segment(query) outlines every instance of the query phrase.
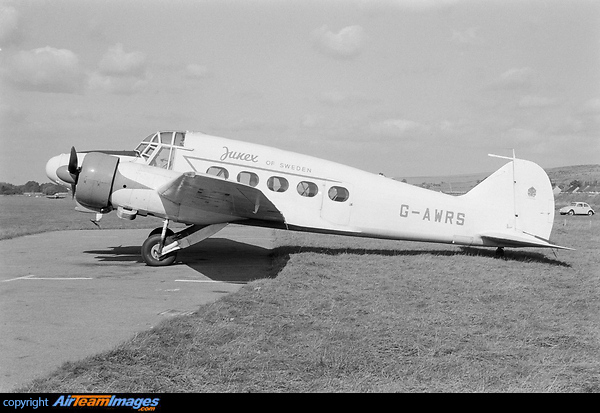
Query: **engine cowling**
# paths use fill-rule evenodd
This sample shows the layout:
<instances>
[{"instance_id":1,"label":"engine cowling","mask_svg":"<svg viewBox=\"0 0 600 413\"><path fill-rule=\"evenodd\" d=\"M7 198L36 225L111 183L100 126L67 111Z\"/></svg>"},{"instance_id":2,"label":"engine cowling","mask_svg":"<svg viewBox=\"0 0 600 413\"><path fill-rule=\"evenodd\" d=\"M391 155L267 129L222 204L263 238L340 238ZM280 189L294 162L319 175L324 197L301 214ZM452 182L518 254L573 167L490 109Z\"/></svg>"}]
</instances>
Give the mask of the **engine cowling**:
<instances>
[{"instance_id":1,"label":"engine cowling","mask_svg":"<svg viewBox=\"0 0 600 413\"><path fill-rule=\"evenodd\" d=\"M77 185L76 199L80 204L88 208L102 212L111 209L110 198L112 191L114 181L120 158L97 152L92 152L85 155L79 174Z\"/></svg>"}]
</instances>

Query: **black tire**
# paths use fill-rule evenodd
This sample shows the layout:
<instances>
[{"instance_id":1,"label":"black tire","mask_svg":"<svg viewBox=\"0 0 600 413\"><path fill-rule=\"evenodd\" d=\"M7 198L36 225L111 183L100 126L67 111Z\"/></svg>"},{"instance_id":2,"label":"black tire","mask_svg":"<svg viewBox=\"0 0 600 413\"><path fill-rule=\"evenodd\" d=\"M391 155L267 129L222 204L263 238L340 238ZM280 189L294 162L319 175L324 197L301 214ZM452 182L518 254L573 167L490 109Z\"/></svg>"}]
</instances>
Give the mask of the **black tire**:
<instances>
[{"instance_id":1,"label":"black tire","mask_svg":"<svg viewBox=\"0 0 600 413\"><path fill-rule=\"evenodd\" d=\"M159 245L160 247L161 236L160 234L156 234L147 238L143 244L141 248L141 254L144 261L148 266L167 266L173 264L177 256L176 252L171 253L163 257L159 258L157 256Z\"/></svg>"},{"instance_id":2,"label":"black tire","mask_svg":"<svg viewBox=\"0 0 600 413\"><path fill-rule=\"evenodd\" d=\"M574 215L574 210L570 210L568 213L568 215L572 215L570 216Z\"/></svg>"},{"instance_id":3,"label":"black tire","mask_svg":"<svg viewBox=\"0 0 600 413\"><path fill-rule=\"evenodd\" d=\"M157 234L160 235L162 234L162 227L158 227L151 231L151 233L147 236L150 237ZM173 236L174 234L174 233L171 229L167 228L166 233L167 237Z\"/></svg>"},{"instance_id":4,"label":"black tire","mask_svg":"<svg viewBox=\"0 0 600 413\"><path fill-rule=\"evenodd\" d=\"M589 216L593 216L594 214L594 212L590 210L589 212L588 210L588 214Z\"/></svg>"}]
</instances>

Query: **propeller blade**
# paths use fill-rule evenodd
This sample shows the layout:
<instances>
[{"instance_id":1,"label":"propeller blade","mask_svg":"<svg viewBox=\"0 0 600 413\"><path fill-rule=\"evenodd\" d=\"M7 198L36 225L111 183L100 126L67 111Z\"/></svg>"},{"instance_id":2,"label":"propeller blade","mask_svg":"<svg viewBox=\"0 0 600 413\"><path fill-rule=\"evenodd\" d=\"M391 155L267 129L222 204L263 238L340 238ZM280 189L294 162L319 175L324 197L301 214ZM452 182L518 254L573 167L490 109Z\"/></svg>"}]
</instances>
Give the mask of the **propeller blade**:
<instances>
[{"instance_id":1,"label":"propeller blade","mask_svg":"<svg viewBox=\"0 0 600 413\"><path fill-rule=\"evenodd\" d=\"M72 146L70 154L69 162L68 167L68 171L73 180L71 183L72 194L72 198L75 198L76 187L81 169L78 165L78 159L76 150L74 146Z\"/></svg>"},{"instance_id":2,"label":"propeller blade","mask_svg":"<svg viewBox=\"0 0 600 413\"><path fill-rule=\"evenodd\" d=\"M77 153L74 147L74 145L71 149L68 167L68 171L73 175L78 175L79 172L78 163Z\"/></svg>"}]
</instances>

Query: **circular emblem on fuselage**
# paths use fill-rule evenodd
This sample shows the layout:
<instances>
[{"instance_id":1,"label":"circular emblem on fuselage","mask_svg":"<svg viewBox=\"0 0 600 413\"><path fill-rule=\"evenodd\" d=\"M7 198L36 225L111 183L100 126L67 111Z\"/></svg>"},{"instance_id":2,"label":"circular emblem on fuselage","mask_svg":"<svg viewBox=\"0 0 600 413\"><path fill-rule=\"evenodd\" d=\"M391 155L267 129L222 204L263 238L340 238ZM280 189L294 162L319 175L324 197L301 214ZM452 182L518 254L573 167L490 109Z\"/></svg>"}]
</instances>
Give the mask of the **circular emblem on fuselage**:
<instances>
[{"instance_id":1,"label":"circular emblem on fuselage","mask_svg":"<svg viewBox=\"0 0 600 413\"><path fill-rule=\"evenodd\" d=\"M532 187L528 189L528 196L533 198L535 197L537 192L535 188L533 187Z\"/></svg>"}]
</instances>

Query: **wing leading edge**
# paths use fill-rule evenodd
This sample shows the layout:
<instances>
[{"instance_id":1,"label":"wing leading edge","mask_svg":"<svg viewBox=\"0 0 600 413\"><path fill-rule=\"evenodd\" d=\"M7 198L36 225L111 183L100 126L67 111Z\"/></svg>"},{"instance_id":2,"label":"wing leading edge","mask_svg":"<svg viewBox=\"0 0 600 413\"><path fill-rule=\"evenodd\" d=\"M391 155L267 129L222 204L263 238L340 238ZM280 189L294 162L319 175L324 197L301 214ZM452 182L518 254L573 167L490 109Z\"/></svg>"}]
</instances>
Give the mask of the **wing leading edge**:
<instances>
[{"instance_id":1,"label":"wing leading edge","mask_svg":"<svg viewBox=\"0 0 600 413\"><path fill-rule=\"evenodd\" d=\"M191 173L183 174L156 190L160 196L176 204L203 211L228 215L234 217L264 221L284 223L285 219L281 213L269 199L258 189L239 183L225 180L210 175Z\"/></svg>"}]
</instances>

